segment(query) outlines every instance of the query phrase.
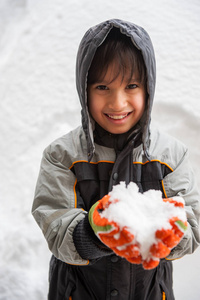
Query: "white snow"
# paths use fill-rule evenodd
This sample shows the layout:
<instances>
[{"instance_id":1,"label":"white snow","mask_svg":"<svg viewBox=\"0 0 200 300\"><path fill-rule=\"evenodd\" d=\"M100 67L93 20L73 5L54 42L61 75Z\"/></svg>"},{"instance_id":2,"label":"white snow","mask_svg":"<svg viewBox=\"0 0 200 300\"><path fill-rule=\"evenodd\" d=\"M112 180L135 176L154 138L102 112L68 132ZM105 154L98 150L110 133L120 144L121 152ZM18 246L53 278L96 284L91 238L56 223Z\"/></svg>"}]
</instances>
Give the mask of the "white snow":
<instances>
[{"instance_id":1,"label":"white snow","mask_svg":"<svg viewBox=\"0 0 200 300\"><path fill-rule=\"evenodd\" d=\"M48 266L50 254L45 241L30 212L43 149L52 141L80 124L80 107L75 85L75 59L78 45L83 35L88 28L104 20L111 18L121 18L143 26L149 33L154 44L157 61L157 88L152 118L154 125L180 139L189 147L192 165L199 185L200 179L199 129L200 125L200 90L199 86L200 70L200 9L199 0L145 0L141 1L69 0L0 0L0 122L1 145L0 150L0 204L0 300L47 300L48 282ZM194 253L174 262L174 285L176 300L198 300L200 293L199 281L200 275L200 248Z\"/></svg>"},{"instance_id":2,"label":"white snow","mask_svg":"<svg viewBox=\"0 0 200 300\"><path fill-rule=\"evenodd\" d=\"M121 229L125 227L133 234L134 238L133 243L139 245L142 258L145 260L151 256L149 251L151 246L158 243L160 241L156 237L156 232L159 230L166 230L172 228L170 221L172 218L176 217L184 223L186 220L186 214L183 207L176 206L172 203L162 201L162 192L154 190L150 190L142 194L139 191L139 187L134 183L130 183L126 188L125 182L122 182L118 185L114 186L112 191L109 193L111 204L101 213L101 217L117 223ZM182 197L177 197L174 200L184 205L184 201Z\"/></svg>"}]
</instances>

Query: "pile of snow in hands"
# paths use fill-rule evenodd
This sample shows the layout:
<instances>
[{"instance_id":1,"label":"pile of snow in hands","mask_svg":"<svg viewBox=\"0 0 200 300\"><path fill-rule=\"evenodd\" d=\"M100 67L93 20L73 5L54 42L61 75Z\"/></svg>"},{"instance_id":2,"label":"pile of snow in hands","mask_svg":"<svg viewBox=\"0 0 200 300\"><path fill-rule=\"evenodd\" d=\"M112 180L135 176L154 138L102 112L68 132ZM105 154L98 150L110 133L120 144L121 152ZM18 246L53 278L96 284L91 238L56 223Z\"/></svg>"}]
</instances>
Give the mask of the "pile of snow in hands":
<instances>
[{"instance_id":1,"label":"pile of snow in hands","mask_svg":"<svg viewBox=\"0 0 200 300\"><path fill-rule=\"evenodd\" d=\"M161 191L150 190L141 194L136 184L132 182L126 187L125 183L122 182L118 185L114 186L112 191L109 193L111 204L102 212L101 216L107 218L110 222L113 221L117 223L122 229L125 225L134 236L134 240L140 245L140 250L143 260L148 259L149 250L152 245L158 242L155 234L157 230L163 230L171 229L170 219L176 217L184 222L186 221L186 214L184 209L183 209L184 201L182 197L172 197L177 202L183 204L182 207L175 206L171 203L163 201ZM115 202L117 198L118 202Z\"/></svg>"}]
</instances>

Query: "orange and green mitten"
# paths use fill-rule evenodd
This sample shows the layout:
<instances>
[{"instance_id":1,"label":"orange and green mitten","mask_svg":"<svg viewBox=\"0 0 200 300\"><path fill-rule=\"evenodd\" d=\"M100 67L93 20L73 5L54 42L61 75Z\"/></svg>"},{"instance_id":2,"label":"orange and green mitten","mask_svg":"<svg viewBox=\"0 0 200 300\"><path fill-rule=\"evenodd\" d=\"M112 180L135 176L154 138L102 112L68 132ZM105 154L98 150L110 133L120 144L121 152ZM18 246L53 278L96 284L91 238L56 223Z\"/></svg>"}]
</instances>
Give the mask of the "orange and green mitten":
<instances>
[{"instance_id":1,"label":"orange and green mitten","mask_svg":"<svg viewBox=\"0 0 200 300\"><path fill-rule=\"evenodd\" d=\"M134 235L130 232L126 226L121 227L114 221L110 221L106 218L102 217L102 212L109 207L109 205L117 202L118 200L110 202L110 196L106 195L100 200L95 203L91 208L88 215L89 222L93 230L100 240L111 249L118 255L127 259L134 263L141 263L141 258L139 249L137 245L133 243Z\"/></svg>"},{"instance_id":2,"label":"orange and green mitten","mask_svg":"<svg viewBox=\"0 0 200 300\"><path fill-rule=\"evenodd\" d=\"M169 198L163 199L163 203L168 203L176 208L180 211L182 212L183 218L173 215L168 221L168 228L163 228L156 230L155 235L155 240L156 242L150 246L148 258L143 261L143 267L146 269L151 269L157 266L158 265L161 258L165 258L169 255L171 251L181 240L184 235L184 234L187 229L187 224L186 215L184 211L184 203L177 197L175 198Z\"/></svg>"},{"instance_id":3,"label":"orange and green mitten","mask_svg":"<svg viewBox=\"0 0 200 300\"><path fill-rule=\"evenodd\" d=\"M167 257L171 251L181 240L187 228L187 223L186 214L184 208L184 200L180 197L162 199L161 192L153 190L148 191L143 194L139 193L137 185L131 182L126 188L125 183L121 183L115 186L111 192L93 205L90 210L88 215L90 224L93 230L100 240L118 255L125 258L131 263L142 264L145 269L151 269L156 267L159 263L161 258Z\"/></svg>"}]
</instances>

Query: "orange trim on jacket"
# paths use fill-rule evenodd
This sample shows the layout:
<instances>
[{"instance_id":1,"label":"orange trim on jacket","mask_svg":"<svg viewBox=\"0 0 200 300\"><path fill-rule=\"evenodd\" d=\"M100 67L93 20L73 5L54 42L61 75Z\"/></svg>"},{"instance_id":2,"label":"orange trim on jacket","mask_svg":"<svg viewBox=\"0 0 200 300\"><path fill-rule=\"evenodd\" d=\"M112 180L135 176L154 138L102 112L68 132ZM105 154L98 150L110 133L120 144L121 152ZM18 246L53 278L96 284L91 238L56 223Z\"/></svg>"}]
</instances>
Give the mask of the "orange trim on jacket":
<instances>
[{"instance_id":1,"label":"orange trim on jacket","mask_svg":"<svg viewBox=\"0 0 200 300\"><path fill-rule=\"evenodd\" d=\"M166 295L164 291L163 290L162 299L162 300L166 300Z\"/></svg>"},{"instance_id":2,"label":"orange trim on jacket","mask_svg":"<svg viewBox=\"0 0 200 300\"><path fill-rule=\"evenodd\" d=\"M101 160L97 162L89 162L86 160L79 160L81 161L76 161L72 163L72 165L68 168L71 169L72 169L75 164L77 163L81 163L82 162L92 164L96 164L104 162L109 163L113 163L114 165L114 161Z\"/></svg>"},{"instance_id":3,"label":"orange trim on jacket","mask_svg":"<svg viewBox=\"0 0 200 300\"><path fill-rule=\"evenodd\" d=\"M140 164L144 165L151 162L157 162L162 163L160 164L167 166L173 173L174 170L166 163L156 159L148 161L147 161L143 163L141 162L133 162L133 164Z\"/></svg>"},{"instance_id":4,"label":"orange trim on jacket","mask_svg":"<svg viewBox=\"0 0 200 300\"><path fill-rule=\"evenodd\" d=\"M91 164L96 164L104 162L109 163L114 163L114 161L101 160L97 162L89 162L86 160L81 160L73 162L71 166L70 165L69 169L73 168L73 166L77 163L83 162ZM147 161L143 163L144 162L133 162L133 164L140 164L144 165L151 162L158 162L163 165L167 166L172 172L174 171L168 164L159 160L154 159L154 160Z\"/></svg>"}]
</instances>

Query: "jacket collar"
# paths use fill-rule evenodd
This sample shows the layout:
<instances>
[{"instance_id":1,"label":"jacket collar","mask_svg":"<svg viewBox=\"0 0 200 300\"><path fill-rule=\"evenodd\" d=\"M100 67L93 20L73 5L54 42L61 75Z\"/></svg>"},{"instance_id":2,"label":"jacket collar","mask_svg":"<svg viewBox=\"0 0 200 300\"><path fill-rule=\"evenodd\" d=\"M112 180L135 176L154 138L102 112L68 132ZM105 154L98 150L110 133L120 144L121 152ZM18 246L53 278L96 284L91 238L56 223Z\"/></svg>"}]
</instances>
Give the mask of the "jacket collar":
<instances>
[{"instance_id":1,"label":"jacket collar","mask_svg":"<svg viewBox=\"0 0 200 300\"><path fill-rule=\"evenodd\" d=\"M115 150L116 154L118 154L125 148L128 143L132 143L132 141L135 140L136 135L137 137L136 141L134 141L134 147L135 147L139 146L142 142L142 138L141 129L139 126L135 126L135 127L130 129L128 132L121 134L114 134L110 133L102 128L101 126L96 123L95 124L94 137L94 141L95 143L105 147L112 148Z\"/></svg>"}]
</instances>

